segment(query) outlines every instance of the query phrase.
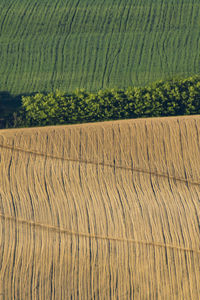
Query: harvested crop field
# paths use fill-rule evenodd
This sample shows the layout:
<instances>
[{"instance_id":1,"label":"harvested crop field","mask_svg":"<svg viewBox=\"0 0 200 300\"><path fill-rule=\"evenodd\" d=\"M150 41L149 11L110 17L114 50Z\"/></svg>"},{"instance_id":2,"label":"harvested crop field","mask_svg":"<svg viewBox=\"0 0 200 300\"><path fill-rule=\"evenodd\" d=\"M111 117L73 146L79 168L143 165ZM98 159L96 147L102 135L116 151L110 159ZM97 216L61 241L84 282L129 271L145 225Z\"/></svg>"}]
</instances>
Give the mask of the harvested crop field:
<instances>
[{"instance_id":1,"label":"harvested crop field","mask_svg":"<svg viewBox=\"0 0 200 300\"><path fill-rule=\"evenodd\" d=\"M66 1L60 0L0 0L0 52L1 58L0 79L0 90L9 92L13 94L21 94L43 91L47 92L58 89L70 92L78 88L84 88L90 91L114 87L123 88L135 85L145 85L153 81L176 76L188 76L199 73L200 57L200 9L199 0L139 0L70 0Z\"/></svg>"},{"instance_id":2,"label":"harvested crop field","mask_svg":"<svg viewBox=\"0 0 200 300\"><path fill-rule=\"evenodd\" d=\"M131 120L41 128L1 130L0 135L0 290L3 299L162 299L200 299L200 293L200 151L200 116Z\"/></svg>"}]
</instances>

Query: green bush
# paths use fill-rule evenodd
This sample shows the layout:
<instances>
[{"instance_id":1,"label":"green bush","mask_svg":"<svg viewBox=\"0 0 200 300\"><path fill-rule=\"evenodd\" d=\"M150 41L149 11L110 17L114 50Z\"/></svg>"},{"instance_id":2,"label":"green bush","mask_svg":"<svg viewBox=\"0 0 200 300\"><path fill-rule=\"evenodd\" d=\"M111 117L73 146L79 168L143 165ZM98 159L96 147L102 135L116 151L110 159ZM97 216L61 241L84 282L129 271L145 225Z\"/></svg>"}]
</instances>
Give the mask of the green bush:
<instances>
[{"instance_id":1,"label":"green bush","mask_svg":"<svg viewBox=\"0 0 200 300\"><path fill-rule=\"evenodd\" d=\"M20 117L15 119L19 120L18 126L38 126L62 124L69 124L109 120L148 117L171 116L181 115L200 114L200 76L194 76L186 79L177 79L165 81L159 81L147 87L141 88L131 87L126 90L119 90L115 89L105 90L101 90L96 93L90 93L84 90L78 90L71 94L67 94L57 91L53 93L46 94L38 93L32 96L26 96L22 97L22 108L20 112Z\"/></svg>"}]
</instances>

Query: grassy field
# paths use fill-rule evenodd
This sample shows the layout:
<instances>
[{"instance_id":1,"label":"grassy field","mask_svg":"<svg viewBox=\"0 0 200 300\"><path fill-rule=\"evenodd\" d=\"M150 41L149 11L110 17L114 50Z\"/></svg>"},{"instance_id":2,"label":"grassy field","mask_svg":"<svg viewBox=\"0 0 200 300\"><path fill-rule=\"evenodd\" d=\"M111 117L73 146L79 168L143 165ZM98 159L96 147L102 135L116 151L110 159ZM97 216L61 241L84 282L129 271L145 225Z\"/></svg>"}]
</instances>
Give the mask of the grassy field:
<instances>
[{"instance_id":1,"label":"grassy field","mask_svg":"<svg viewBox=\"0 0 200 300\"><path fill-rule=\"evenodd\" d=\"M200 161L200 116L131 120L68 126L7 130L0 130L0 286L3 299L136 299L200 299L200 201L200 170L198 162Z\"/></svg>"},{"instance_id":2,"label":"grassy field","mask_svg":"<svg viewBox=\"0 0 200 300\"><path fill-rule=\"evenodd\" d=\"M158 79L168 78L177 75L185 76L200 72L200 11L199 0L173 0L167 1L161 0L70 0L66 1L60 0L44 0L40 1L32 0L0 0L0 55L1 59L0 76L0 91L7 91L15 94L54 90L58 88L64 91L70 91L82 87L92 91L103 88L112 87L126 87L132 85L143 85Z\"/></svg>"}]
</instances>

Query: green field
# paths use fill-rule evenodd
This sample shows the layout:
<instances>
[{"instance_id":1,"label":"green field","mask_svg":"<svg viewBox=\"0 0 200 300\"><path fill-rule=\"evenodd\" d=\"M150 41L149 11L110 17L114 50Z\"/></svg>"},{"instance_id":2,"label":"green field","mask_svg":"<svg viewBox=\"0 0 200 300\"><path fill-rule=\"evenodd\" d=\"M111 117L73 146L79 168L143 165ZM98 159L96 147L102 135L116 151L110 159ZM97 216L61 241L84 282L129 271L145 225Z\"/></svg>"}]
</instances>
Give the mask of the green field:
<instances>
[{"instance_id":1,"label":"green field","mask_svg":"<svg viewBox=\"0 0 200 300\"><path fill-rule=\"evenodd\" d=\"M57 89L64 91L71 91L77 88L85 88L91 92L102 88L113 87L123 88L134 85L144 85L155 80L167 78L174 76L187 76L200 72L200 0L79 0L0 0L0 56L1 60L0 75L0 91L7 91L13 94L28 93L39 91L51 91Z\"/></svg>"}]
</instances>

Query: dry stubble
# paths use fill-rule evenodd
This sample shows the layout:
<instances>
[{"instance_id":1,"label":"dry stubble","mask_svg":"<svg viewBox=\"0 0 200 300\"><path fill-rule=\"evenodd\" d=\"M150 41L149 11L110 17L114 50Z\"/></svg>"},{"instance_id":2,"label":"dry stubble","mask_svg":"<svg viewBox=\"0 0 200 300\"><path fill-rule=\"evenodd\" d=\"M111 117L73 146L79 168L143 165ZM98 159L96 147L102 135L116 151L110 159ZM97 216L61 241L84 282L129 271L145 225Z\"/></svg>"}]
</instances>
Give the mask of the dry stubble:
<instances>
[{"instance_id":1,"label":"dry stubble","mask_svg":"<svg viewBox=\"0 0 200 300\"><path fill-rule=\"evenodd\" d=\"M200 170L198 162L200 161L200 116L186 117L119 121L69 126L11 130L1 130L0 135L0 261L1 298L7 299L200 299L200 293Z\"/></svg>"}]
</instances>

